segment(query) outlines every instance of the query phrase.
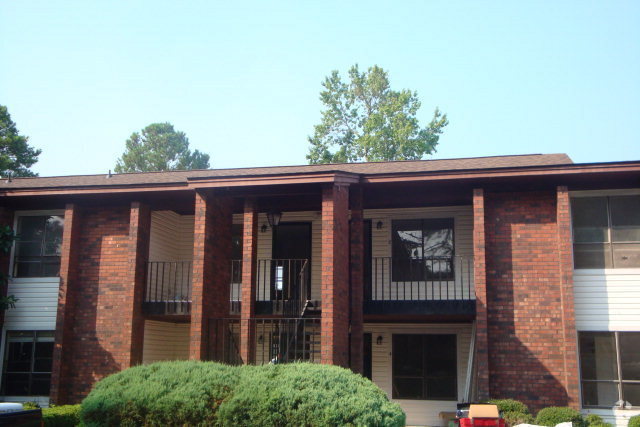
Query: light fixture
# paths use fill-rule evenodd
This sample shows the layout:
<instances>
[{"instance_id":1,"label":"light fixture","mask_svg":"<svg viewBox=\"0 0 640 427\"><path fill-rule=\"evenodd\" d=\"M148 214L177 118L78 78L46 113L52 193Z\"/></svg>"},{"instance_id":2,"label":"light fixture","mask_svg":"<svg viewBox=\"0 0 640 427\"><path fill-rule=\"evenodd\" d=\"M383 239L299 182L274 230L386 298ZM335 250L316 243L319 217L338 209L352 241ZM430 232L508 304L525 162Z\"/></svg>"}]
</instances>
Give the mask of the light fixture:
<instances>
[{"instance_id":1,"label":"light fixture","mask_svg":"<svg viewBox=\"0 0 640 427\"><path fill-rule=\"evenodd\" d=\"M278 226L280 222L282 215L282 213L278 211L271 211L267 213L267 218L269 225L273 228Z\"/></svg>"},{"instance_id":2,"label":"light fixture","mask_svg":"<svg viewBox=\"0 0 640 427\"><path fill-rule=\"evenodd\" d=\"M381 345L383 341L383 337L380 335L379 335L376 340L377 345Z\"/></svg>"},{"instance_id":3,"label":"light fixture","mask_svg":"<svg viewBox=\"0 0 640 427\"><path fill-rule=\"evenodd\" d=\"M267 231L268 227L266 223L262 223L264 224L261 227L261 232L264 233Z\"/></svg>"},{"instance_id":4,"label":"light fixture","mask_svg":"<svg viewBox=\"0 0 640 427\"><path fill-rule=\"evenodd\" d=\"M263 342L263 335L259 335L258 340L257 338L257 343L260 344L264 343Z\"/></svg>"},{"instance_id":5,"label":"light fixture","mask_svg":"<svg viewBox=\"0 0 640 427\"><path fill-rule=\"evenodd\" d=\"M380 219L376 224L376 228L379 230L383 228L383 223Z\"/></svg>"}]
</instances>

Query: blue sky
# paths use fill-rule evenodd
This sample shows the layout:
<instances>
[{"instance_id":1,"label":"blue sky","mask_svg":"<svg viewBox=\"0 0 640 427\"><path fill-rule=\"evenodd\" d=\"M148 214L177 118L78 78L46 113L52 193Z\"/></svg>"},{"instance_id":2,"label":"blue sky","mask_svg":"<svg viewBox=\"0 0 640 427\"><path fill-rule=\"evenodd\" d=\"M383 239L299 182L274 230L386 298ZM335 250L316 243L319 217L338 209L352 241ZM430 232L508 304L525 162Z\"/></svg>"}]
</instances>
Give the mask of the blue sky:
<instances>
[{"instance_id":1,"label":"blue sky","mask_svg":"<svg viewBox=\"0 0 640 427\"><path fill-rule=\"evenodd\" d=\"M451 120L432 159L507 154L566 152L577 162L640 160L640 1L494 1L294 1L290 2L132 1L17 1L0 2L0 104L6 105L18 127L43 152L34 170L44 176L107 172L119 157L130 134L153 122L168 121L187 134L192 147L210 153L213 167L303 164L308 150L307 138L320 118L321 105L318 96L323 78L336 68L344 73L355 62L362 68L377 64L389 71L393 89L416 89L423 104L419 116L425 125L437 105Z\"/></svg>"}]
</instances>

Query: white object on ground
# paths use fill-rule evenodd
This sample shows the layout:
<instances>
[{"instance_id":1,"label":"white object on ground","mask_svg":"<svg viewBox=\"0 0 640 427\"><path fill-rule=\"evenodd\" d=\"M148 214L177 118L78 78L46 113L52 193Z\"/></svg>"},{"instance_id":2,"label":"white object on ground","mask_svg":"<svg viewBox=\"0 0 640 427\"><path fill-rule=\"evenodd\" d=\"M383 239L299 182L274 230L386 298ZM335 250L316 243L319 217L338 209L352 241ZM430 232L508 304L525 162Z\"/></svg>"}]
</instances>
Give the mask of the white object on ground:
<instances>
[{"instance_id":1,"label":"white object on ground","mask_svg":"<svg viewBox=\"0 0 640 427\"><path fill-rule=\"evenodd\" d=\"M22 404L18 403L10 403L2 402L4 403L0 403L0 413L14 412L23 411L24 409Z\"/></svg>"}]
</instances>

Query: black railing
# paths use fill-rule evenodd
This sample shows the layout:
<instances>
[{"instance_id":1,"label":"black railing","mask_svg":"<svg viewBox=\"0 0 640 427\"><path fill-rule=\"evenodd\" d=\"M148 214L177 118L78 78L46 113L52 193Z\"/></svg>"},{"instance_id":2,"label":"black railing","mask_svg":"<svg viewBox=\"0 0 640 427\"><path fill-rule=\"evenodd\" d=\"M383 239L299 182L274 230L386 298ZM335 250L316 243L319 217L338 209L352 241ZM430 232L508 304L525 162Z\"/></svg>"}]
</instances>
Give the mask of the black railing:
<instances>
[{"instance_id":1,"label":"black railing","mask_svg":"<svg viewBox=\"0 0 640 427\"><path fill-rule=\"evenodd\" d=\"M143 305L143 309L147 314L160 315L172 314L177 315L186 315L190 314L191 304L191 285L192 261L153 261L147 263L147 278Z\"/></svg>"},{"instance_id":2,"label":"black railing","mask_svg":"<svg viewBox=\"0 0 640 427\"><path fill-rule=\"evenodd\" d=\"M247 362L251 364L267 364L286 363L298 361L320 362L320 318L277 318L264 319L254 318L247 320L255 338L253 353L256 358ZM241 319L211 319L210 324L215 337L210 348L210 359L229 364L238 364L243 362L240 356L240 344L239 340Z\"/></svg>"},{"instance_id":3,"label":"black railing","mask_svg":"<svg viewBox=\"0 0 640 427\"><path fill-rule=\"evenodd\" d=\"M390 257L372 257L371 270L365 288L365 314L471 314L475 312L475 293L474 289L473 256L453 256L451 257L428 258L417 260L394 260Z\"/></svg>"},{"instance_id":4,"label":"black railing","mask_svg":"<svg viewBox=\"0 0 640 427\"><path fill-rule=\"evenodd\" d=\"M311 293L309 263L307 259L259 259L257 267L257 290L256 295L257 311L273 314L281 314L287 317L295 317L300 315Z\"/></svg>"}]
</instances>

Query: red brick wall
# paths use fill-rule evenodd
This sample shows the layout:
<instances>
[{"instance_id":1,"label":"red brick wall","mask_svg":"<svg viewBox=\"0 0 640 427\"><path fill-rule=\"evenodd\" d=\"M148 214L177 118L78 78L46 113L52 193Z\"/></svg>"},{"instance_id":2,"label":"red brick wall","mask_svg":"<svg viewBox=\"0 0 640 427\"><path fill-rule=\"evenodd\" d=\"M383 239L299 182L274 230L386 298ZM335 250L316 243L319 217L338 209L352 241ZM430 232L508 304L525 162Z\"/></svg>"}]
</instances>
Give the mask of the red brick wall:
<instances>
[{"instance_id":1,"label":"red brick wall","mask_svg":"<svg viewBox=\"0 0 640 427\"><path fill-rule=\"evenodd\" d=\"M322 315L321 320L321 363L331 364L348 367L349 340L348 332L349 324L349 274L348 270L349 254L348 206L349 194L348 186L331 185L323 188L322 197L322 259L321 282Z\"/></svg>"},{"instance_id":2,"label":"red brick wall","mask_svg":"<svg viewBox=\"0 0 640 427\"><path fill-rule=\"evenodd\" d=\"M125 285L129 276L129 207L107 208L85 208L80 226L79 256L77 260L77 274L78 292L75 302L71 342L65 345L64 352L71 352L73 362L68 367L68 376L61 379L68 391L68 402L79 401L88 393L95 382L105 376L129 367L130 362L131 328L130 307L132 302Z\"/></svg>"},{"instance_id":3,"label":"red brick wall","mask_svg":"<svg viewBox=\"0 0 640 427\"><path fill-rule=\"evenodd\" d=\"M0 207L0 226L9 226L13 228L14 224L14 211L5 207ZM5 280L8 276L9 272L10 256L10 252L8 253L0 252L0 270L5 277ZM0 293L3 297L7 295L7 285L5 282L4 286L0 287ZM0 331L2 325L4 321L4 311L0 311Z\"/></svg>"},{"instance_id":4,"label":"red brick wall","mask_svg":"<svg viewBox=\"0 0 640 427\"><path fill-rule=\"evenodd\" d=\"M549 406L577 405L577 387L572 386L577 380L577 372L569 366L578 366L575 352L567 355L567 349L575 346L575 327L572 331L572 310L566 310L567 298L574 298L568 292L567 257L560 254L560 239L566 238L566 222L558 226L557 194L553 192L485 193L486 269L490 393L493 398L509 397L524 401L533 409ZM567 206L561 205L562 216Z\"/></svg>"},{"instance_id":5,"label":"red brick wall","mask_svg":"<svg viewBox=\"0 0 640 427\"><path fill-rule=\"evenodd\" d=\"M473 232L475 294L476 298L476 335L475 354L477 370L477 400L485 400L489 398L489 375L488 342L487 305L486 272L485 222L485 202L483 189L474 189L473 196L474 227Z\"/></svg>"},{"instance_id":6,"label":"red brick wall","mask_svg":"<svg viewBox=\"0 0 640 427\"><path fill-rule=\"evenodd\" d=\"M257 259L258 219L257 202L253 199L246 199L244 204L243 225L243 241L242 264L241 317L240 342L240 355L245 364L252 363L255 357L255 328L251 327L250 321L254 316L256 293Z\"/></svg>"},{"instance_id":7,"label":"red brick wall","mask_svg":"<svg viewBox=\"0 0 640 427\"><path fill-rule=\"evenodd\" d=\"M205 360L215 353L222 344L222 331L210 330L209 326L211 318L221 318L229 316L229 288L231 268L231 236L232 221L231 198L218 196L213 193L196 193L194 232L193 268L192 279L192 292L190 358L197 360Z\"/></svg>"}]
</instances>

